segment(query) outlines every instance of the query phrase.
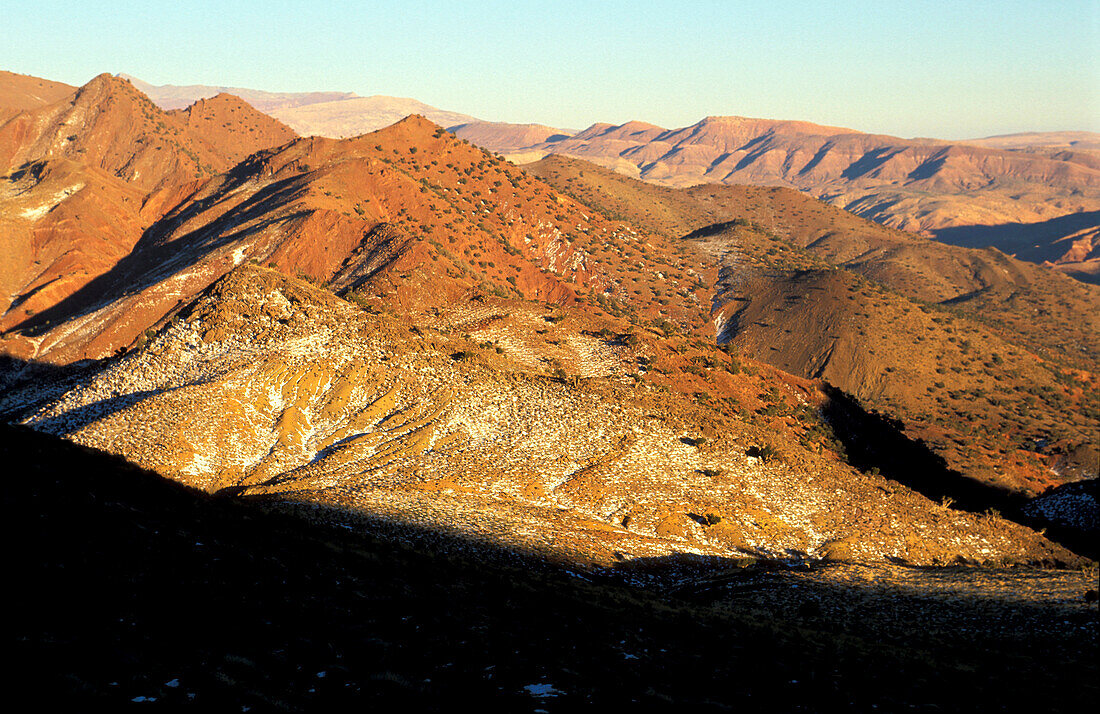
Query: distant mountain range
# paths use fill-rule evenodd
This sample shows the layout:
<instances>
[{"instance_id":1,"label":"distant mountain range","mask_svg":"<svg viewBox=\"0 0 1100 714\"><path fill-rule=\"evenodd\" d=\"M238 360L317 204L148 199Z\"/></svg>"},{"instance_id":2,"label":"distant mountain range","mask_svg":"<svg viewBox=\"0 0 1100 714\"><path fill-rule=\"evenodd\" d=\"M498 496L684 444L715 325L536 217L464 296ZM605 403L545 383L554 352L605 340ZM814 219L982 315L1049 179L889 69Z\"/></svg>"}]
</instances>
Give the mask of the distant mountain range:
<instances>
[{"instance_id":1,"label":"distant mountain range","mask_svg":"<svg viewBox=\"0 0 1100 714\"><path fill-rule=\"evenodd\" d=\"M162 109L175 109L185 107L200 99L223 93L236 95L257 109L276 118L303 136L322 136L332 138L348 138L380 129L390 125L409 115L418 114L441 126L449 126L479 121L471 116L439 109L413 99L376 95L364 97L348 92L280 93L241 88L200 85L167 85L155 86L128 75L118 75L128 80Z\"/></svg>"},{"instance_id":2,"label":"distant mountain range","mask_svg":"<svg viewBox=\"0 0 1100 714\"><path fill-rule=\"evenodd\" d=\"M1100 151L1100 135L1084 132L1014 135L960 142L926 139L912 140L802 122L729 117L709 117L689 127L670 129L635 121L620 125L596 124L574 135L550 129L534 134L528 125L469 124L454 128L457 135L523 163L551 154L578 157L648 182L679 188L704 183L783 186L797 189L884 225L927 235L955 244L974 246L994 245L1037 262L1049 262L1070 274L1089 281L1100 280L1100 244L1093 229L1100 223Z\"/></svg>"},{"instance_id":3,"label":"distant mountain range","mask_svg":"<svg viewBox=\"0 0 1100 714\"><path fill-rule=\"evenodd\" d=\"M483 121L409 99L380 96L360 97L351 93L276 93L212 86L154 86L127 76L161 108L172 109L223 91L235 94L303 135L346 138L383 128L410 114L419 114L476 145L503 154L516 163L534 162L551 153L581 158L647 182L676 187L707 183L785 186L799 190L884 225L934 237L950 244L974 247L994 246L1029 261L1049 264L1078 279L1100 283L1100 134L1077 131L1013 134L968 140L906 139L796 121L782 121L729 116L708 117L689 127L669 129L635 120L621 125L597 123L580 132L541 125Z\"/></svg>"}]
</instances>

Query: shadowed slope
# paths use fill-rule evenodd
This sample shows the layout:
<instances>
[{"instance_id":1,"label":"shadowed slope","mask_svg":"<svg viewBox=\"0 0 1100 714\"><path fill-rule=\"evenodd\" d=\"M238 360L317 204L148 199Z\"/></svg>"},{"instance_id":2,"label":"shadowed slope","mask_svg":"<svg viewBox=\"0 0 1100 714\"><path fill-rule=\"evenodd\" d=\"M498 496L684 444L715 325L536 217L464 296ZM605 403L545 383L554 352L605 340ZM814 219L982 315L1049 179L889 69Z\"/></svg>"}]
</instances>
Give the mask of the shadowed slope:
<instances>
[{"instance_id":1,"label":"shadowed slope","mask_svg":"<svg viewBox=\"0 0 1100 714\"><path fill-rule=\"evenodd\" d=\"M815 572L736 567L738 563L652 563L650 582L679 584L675 593L621 586L616 578L583 578L507 551L475 560L462 540L446 533L395 528L383 523L316 524L312 512L299 513L201 496L116 459L25 430L1 427L0 456L25 460L27 472L3 491L10 526L26 541L9 566L20 616L13 624L11 692L78 709L122 707L139 697L154 705L291 711L378 706L449 712L458 698L474 698L493 709L568 711L591 705L671 710L720 706L832 710L849 707L994 707L1000 704L1076 712L1095 697L1095 663L1091 653L1096 617L1079 600L1085 577L1070 572L901 569L864 571L840 566ZM981 588L967 588L962 578L982 578Z\"/></svg>"},{"instance_id":2,"label":"shadowed slope","mask_svg":"<svg viewBox=\"0 0 1100 714\"><path fill-rule=\"evenodd\" d=\"M1036 223L1011 223L996 225L976 225L944 228L935 231L936 240L949 244L970 247L995 247L1022 260L1051 264L1057 269L1082 281L1094 284L1100 283L1100 210L1072 214Z\"/></svg>"}]
</instances>

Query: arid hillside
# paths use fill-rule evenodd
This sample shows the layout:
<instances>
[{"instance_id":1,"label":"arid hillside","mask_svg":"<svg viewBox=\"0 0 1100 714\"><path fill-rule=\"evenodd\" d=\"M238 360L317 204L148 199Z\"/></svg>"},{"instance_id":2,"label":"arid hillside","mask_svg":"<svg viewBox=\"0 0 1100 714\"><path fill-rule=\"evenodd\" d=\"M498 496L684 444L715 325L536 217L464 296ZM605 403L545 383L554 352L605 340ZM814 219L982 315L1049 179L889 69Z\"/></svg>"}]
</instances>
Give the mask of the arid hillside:
<instances>
[{"instance_id":1,"label":"arid hillside","mask_svg":"<svg viewBox=\"0 0 1100 714\"><path fill-rule=\"evenodd\" d=\"M75 92L76 88L69 85L36 77L0 70L0 124L18 113L51 104Z\"/></svg>"},{"instance_id":2,"label":"arid hillside","mask_svg":"<svg viewBox=\"0 0 1100 714\"><path fill-rule=\"evenodd\" d=\"M0 274L0 330L8 330L67 298L129 254L149 226L201 184L204 177L226 169L258 149L285 143L296 136L286 127L235 98L222 95L177 112L162 112L124 80L102 75L58 101L22 112L0 125L0 239L5 268Z\"/></svg>"},{"instance_id":3,"label":"arid hillside","mask_svg":"<svg viewBox=\"0 0 1100 714\"><path fill-rule=\"evenodd\" d=\"M822 378L862 400L866 407L902 420L909 435L923 440L955 469L992 486L1035 494L1061 479L1091 474L1097 449L1090 425L1097 415L1095 382L1100 362L1100 290L993 251L960 249L883 227L787 189L738 186L671 189L640 182L579 160L552 156L525 168L595 210L666 236L679 236L697 271L715 284L710 300L715 336L742 352L796 374Z\"/></svg>"},{"instance_id":4,"label":"arid hillside","mask_svg":"<svg viewBox=\"0 0 1100 714\"><path fill-rule=\"evenodd\" d=\"M1078 563L1077 556L998 513L1050 485L1080 478L1073 450L1091 447L1076 414L1091 409L1095 335L1079 323L1051 318L1044 324L1068 339L1043 352L1009 307L1045 304L1015 260L947 246L928 264L910 241L926 241L868 223L785 189L673 191L556 158L577 176L536 177L416 116L354 139L299 138L278 144L280 128L227 96L204 100L185 112L161 112L128 83L104 75L61 104L18 116L0 129L15 148L8 196L40 241L13 238L33 267L46 247L92 277L54 291L41 276L31 291L17 289L2 332L5 418L111 453L205 491L259 497L399 520L599 566L673 554L874 561ZM82 193L49 172L59 166L103 178L103 189L132 227L108 254L64 249L67 234L46 220ZM606 186L622 205L613 210L569 182ZM233 138L253 134L257 149L237 160ZM946 397L932 392L937 367L949 370ZM121 108L145 118L126 125L112 119ZM1054 275L1075 290L1087 302L1093 289ZM1025 383L1041 391L1031 401L1015 393ZM777 214L797 230L759 222ZM903 357L927 339L926 357ZM31 198L62 192L42 209ZM877 270L900 287L882 287ZM81 241L104 235L89 227Z\"/></svg>"},{"instance_id":5,"label":"arid hillside","mask_svg":"<svg viewBox=\"0 0 1100 714\"><path fill-rule=\"evenodd\" d=\"M684 552L716 556L804 554L843 560L903 559L910 562L1076 560L1034 532L998 517L954 511L880 475L857 471L809 440L799 441L800 417L766 426L734 414L770 404L787 410L817 398L814 387L763 369L754 375L726 370L715 393L699 397L661 388L643 375L681 350L677 340L641 339L621 344L600 335L596 325L622 329L616 322L531 302L494 298L425 316L375 314L277 271L245 265L226 275L130 351L80 374L72 388L46 381L9 391L2 408L35 429L112 453L201 490L311 502L431 529L459 530L469 539L599 566ZM569 358L556 374L546 358L556 353ZM61 389L61 397L37 408L44 394Z\"/></svg>"},{"instance_id":6,"label":"arid hillside","mask_svg":"<svg viewBox=\"0 0 1100 714\"><path fill-rule=\"evenodd\" d=\"M766 185L794 188L887 226L933 236L950 229L957 243L995 245L1008 252L987 229L1009 223L1036 228L1029 239L1047 246L1045 261L1068 264L1066 270L1076 275L1083 272L1066 244L1060 253L1055 242L1069 233L1049 237L1052 222L1063 217L1100 210L1100 173L1093 152L1086 150L1040 151L1008 151L967 143L902 139L801 122L710 116L691 127L670 130L636 121L621 125L597 124L573 136L557 136L528 144L528 132L456 127L457 134L521 161L532 161L549 154L573 156L610 168L625 175L666 186L685 187L702 183Z\"/></svg>"},{"instance_id":7,"label":"arid hillside","mask_svg":"<svg viewBox=\"0 0 1100 714\"><path fill-rule=\"evenodd\" d=\"M405 307L437 305L472 291L570 301L573 291L562 279L599 282L604 280L569 242L561 230L612 231L618 228L598 217L586 221L580 208L495 158L462 143L422 118L412 118L380 133L353 140L302 139L275 150L255 154L232 171L206 183L146 230L134 250L109 273L73 297L18 325L28 341L38 344L28 356L66 362L86 356L103 356L129 343L144 329L238 263L250 259L360 292L362 300L392 297ZM81 328L74 331L72 319L80 319Z\"/></svg>"},{"instance_id":8,"label":"arid hillside","mask_svg":"<svg viewBox=\"0 0 1100 714\"><path fill-rule=\"evenodd\" d=\"M754 226L783 239L790 246L828 263L856 272L917 303L939 303L993 326L1042 355L1050 355L1093 370L1100 361L1100 318L1096 313L1097 290L996 251L952 248L907 232L884 227L787 188L771 187L699 185L681 191L634 180L589 163L553 155L523 168L588 206L668 238L676 238L698 231Z\"/></svg>"}]
</instances>

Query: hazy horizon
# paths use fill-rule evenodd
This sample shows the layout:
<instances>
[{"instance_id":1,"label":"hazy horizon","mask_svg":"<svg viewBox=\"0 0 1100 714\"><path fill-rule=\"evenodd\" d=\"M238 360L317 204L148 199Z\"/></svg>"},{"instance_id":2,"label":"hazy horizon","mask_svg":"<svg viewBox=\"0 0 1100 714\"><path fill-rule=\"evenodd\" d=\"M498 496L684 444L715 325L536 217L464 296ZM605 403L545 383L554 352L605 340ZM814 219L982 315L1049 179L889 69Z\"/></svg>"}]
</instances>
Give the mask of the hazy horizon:
<instances>
[{"instance_id":1,"label":"hazy horizon","mask_svg":"<svg viewBox=\"0 0 1100 714\"><path fill-rule=\"evenodd\" d=\"M182 7L162 2L85 4L69 2L20 3L8 11L6 40L0 44L0 68L78 85L103 72L126 73L151 84L230 86L276 92L338 91L412 98L439 108L484 119L582 129L594 123L639 120L670 128L691 125L706 116L728 115L805 121L903 137L967 139L1026 132L1100 131L1100 8L1092 2L911 3L900 8L862 1L835 8L812 3L638 2L591 3L565 2L541 9L491 2L453 7L441 2L353 3L337 8L311 8L298 2L221 4L200 1Z\"/></svg>"}]
</instances>

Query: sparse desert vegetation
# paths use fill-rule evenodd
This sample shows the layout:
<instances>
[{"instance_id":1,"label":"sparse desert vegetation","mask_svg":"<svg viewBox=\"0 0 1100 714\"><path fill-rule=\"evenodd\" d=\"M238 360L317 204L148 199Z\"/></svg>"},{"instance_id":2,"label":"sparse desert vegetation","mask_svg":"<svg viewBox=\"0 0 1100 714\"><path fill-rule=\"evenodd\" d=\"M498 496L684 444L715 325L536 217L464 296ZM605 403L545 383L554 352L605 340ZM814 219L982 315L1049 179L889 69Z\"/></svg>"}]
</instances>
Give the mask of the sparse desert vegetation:
<instances>
[{"instance_id":1,"label":"sparse desert vegetation","mask_svg":"<svg viewBox=\"0 0 1100 714\"><path fill-rule=\"evenodd\" d=\"M21 467L5 491L19 546L18 679L74 709L139 702L292 711L369 705L443 711L463 697L494 708L893 709L948 706L1075 711L1094 698L1096 491L1100 291L998 252L947 246L873 223L787 188L703 185L679 189L643 183L573 158L549 157L521 168L417 115L354 138L303 137L226 93L166 112L125 79L104 74L79 88L0 78L0 421L0 457ZM633 123L635 138L659 128Z\"/></svg>"}]
</instances>

